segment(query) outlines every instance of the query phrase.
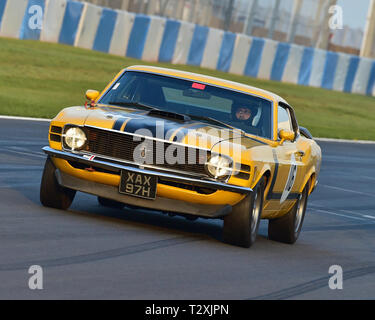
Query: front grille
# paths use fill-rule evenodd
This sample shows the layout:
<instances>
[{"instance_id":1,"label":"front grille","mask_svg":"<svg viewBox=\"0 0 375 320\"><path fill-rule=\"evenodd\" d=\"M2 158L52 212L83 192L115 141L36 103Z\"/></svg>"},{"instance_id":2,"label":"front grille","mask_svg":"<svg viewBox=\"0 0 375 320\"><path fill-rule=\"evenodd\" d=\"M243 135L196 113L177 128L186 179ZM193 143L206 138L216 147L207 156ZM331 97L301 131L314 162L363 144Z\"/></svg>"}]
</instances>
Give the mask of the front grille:
<instances>
[{"instance_id":1,"label":"front grille","mask_svg":"<svg viewBox=\"0 0 375 320\"><path fill-rule=\"evenodd\" d=\"M50 134L50 140L56 142L61 142L61 136L56 134Z\"/></svg>"},{"instance_id":2,"label":"front grille","mask_svg":"<svg viewBox=\"0 0 375 320\"><path fill-rule=\"evenodd\" d=\"M62 127L55 126L51 126L51 133L62 134Z\"/></svg>"},{"instance_id":3,"label":"front grille","mask_svg":"<svg viewBox=\"0 0 375 320\"><path fill-rule=\"evenodd\" d=\"M202 194L206 194L206 195L215 193L217 191L216 189L199 187L192 185L176 182L163 179L159 179L159 183L166 185L172 186L177 188L184 189L197 192L198 193Z\"/></svg>"},{"instance_id":4,"label":"front grille","mask_svg":"<svg viewBox=\"0 0 375 320\"><path fill-rule=\"evenodd\" d=\"M208 156L208 151L198 149L181 145L177 145L172 143L152 140L146 137L139 138L136 141L134 136L129 134L89 127L85 127L88 140L87 145L85 150L91 153L126 161L140 163L140 160L144 159L146 164L169 170L184 172L190 174L202 175L207 176L204 165ZM180 155L178 163L170 164L165 160L166 153L176 157ZM141 153L144 149L141 144L147 149L145 154Z\"/></svg>"}]
</instances>

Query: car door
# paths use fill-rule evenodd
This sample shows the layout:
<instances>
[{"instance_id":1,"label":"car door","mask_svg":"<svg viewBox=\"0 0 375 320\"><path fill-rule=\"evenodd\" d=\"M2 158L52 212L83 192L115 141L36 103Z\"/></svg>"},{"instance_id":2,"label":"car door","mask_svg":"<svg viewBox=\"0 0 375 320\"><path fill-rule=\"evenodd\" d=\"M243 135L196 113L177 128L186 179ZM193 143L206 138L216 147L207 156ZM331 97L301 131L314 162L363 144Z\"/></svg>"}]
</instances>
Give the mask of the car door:
<instances>
[{"instance_id":1,"label":"car door","mask_svg":"<svg viewBox=\"0 0 375 320\"><path fill-rule=\"evenodd\" d=\"M287 105L279 104L278 109L278 132L281 130L286 130L295 132L296 138L294 141L285 141L277 147L275 149L278 168L277 176L275 186L274 198L278 203L281 210L289 210L298 198L299 196L299 189L305 174L305 167L302 159L305 151L298 149L298 142L299 138L298 133L298 126L294 118L293 110L289 107Z\"/></svg>"}]
</instances>

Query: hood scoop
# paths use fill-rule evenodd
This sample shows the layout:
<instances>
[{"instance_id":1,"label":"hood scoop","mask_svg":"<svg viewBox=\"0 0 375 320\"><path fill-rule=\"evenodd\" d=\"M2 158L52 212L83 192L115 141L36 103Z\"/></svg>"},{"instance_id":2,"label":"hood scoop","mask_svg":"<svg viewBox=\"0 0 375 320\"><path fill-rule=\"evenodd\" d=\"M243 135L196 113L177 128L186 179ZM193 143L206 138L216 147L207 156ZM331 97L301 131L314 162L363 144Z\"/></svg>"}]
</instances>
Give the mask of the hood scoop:
<instances>
[{"instance_id":1,"label":"hood scoop","mask_svg":"<svg viewBox=\"0 0 375 320\"><path fill-rule=\"evenodd\" d=\"M186 122L191 121L191 118L189 116L168 111L154 109L148 112L148 115L165 119L170 119L179 122Z\"/></svg>"}]
</instances>

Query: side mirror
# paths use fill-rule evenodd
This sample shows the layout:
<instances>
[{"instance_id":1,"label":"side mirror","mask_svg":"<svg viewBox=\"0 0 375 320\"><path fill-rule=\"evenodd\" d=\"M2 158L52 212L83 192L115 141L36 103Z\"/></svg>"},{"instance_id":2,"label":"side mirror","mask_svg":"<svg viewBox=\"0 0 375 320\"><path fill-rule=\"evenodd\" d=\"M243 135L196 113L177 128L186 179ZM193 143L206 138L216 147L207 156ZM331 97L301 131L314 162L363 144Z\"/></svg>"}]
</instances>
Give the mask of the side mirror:
<instances>
[{"instance_id":1,"label":"side mirror","mask_svg":"<svg viewBox=\"0 0 375 320\"><path fill-rule=\"evenodd\" d=\"M86 98L91 101L94 101L99 97L100 93L99 91L93 90L87 90L86 93Z\"/></svg>"},{"instance_id":2,"label":"side mirror","mask_svg":"<svg viewBox=\"0 0 375 320\"><path fill-rule=\"evenodd\" d=\"M295 137L295 133L293 132L294 131L284 130L283 129L279 131L279 137L281 140L280 144L281 144L285 141L294 141Z\"/></svg>"}]
</instances>

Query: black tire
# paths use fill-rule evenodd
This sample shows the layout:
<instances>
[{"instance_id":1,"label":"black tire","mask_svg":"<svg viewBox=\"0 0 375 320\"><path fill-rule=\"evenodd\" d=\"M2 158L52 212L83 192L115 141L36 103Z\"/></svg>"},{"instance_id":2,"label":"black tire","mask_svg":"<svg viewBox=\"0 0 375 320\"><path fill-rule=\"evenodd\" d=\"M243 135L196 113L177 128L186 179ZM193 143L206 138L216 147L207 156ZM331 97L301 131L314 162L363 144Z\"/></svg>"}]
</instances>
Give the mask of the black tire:
<instances>
[{"instance_id":1,"label":"black tire","mask_svg":"<svg viewBox=\"0 0 375 320\"><path fill-rule=\"evenodd\" d=\"M40 201L42 204L44 206L58 209L67 210L70 206L75 197L76 191L66 188L60 186L57 181L55 174L56 168L53 163L49 156L45 163L43 174L41 182L40 193Z\"/></svg>"},{"instance_id":2,"label":"black tire","mask_svg":"<svg viewBox=\"0 0 375 320\"><path fill-rule=\"evenodd\" d=\"M282 217L274 219L269 219L268 232L268 238L271 240L289 244L294 244L297 240L300 234L304 220L307 205L309 186L309 182L305 187L300 197L296 203L293 207L287 214Z\"/></svg>"},{"instance_id":3,"label":"black tire","mask_svg":"<svg viewBox=\"0 0 375 320\"><path fill-rule=\"evenodd\" d=\"M265 186L265 180L263 176L262 178L254 189L253 192L238 204L234 206L231 213L224 217L223 240L227 243L247 248L251 247L255 241L257 236L263 207L264 192Z\"/></svg>"},{"instance_id":4,"label":"black tire","mask_svg":"<svg viewBox=\"0 0 375 320\"><path fill-rule=\"evenodd\" d=\"M122 203L117 201L101 197L98 197L98 203L102 206L117 209L123 209L125 206L126 205Z\"/></svg>"}]
</instances>

